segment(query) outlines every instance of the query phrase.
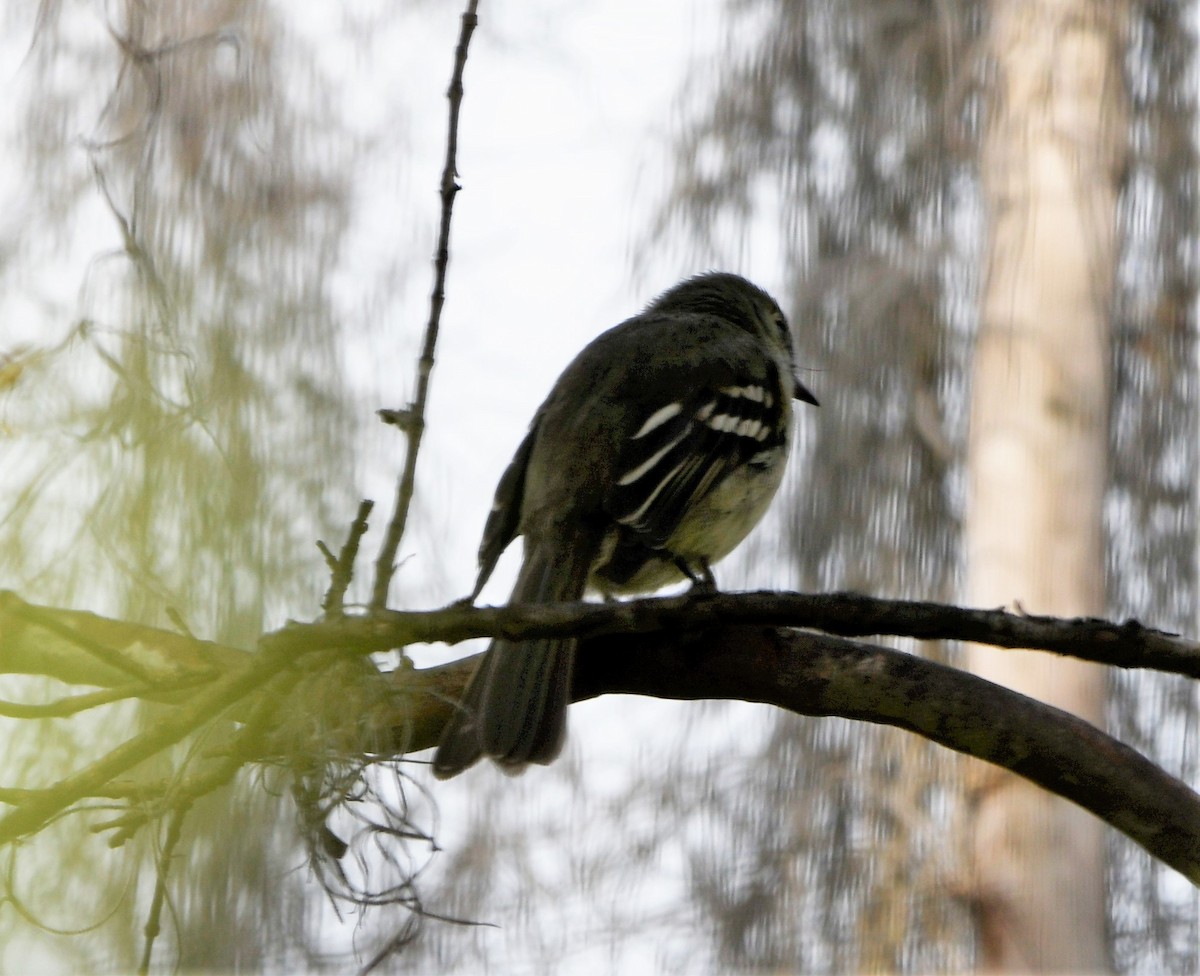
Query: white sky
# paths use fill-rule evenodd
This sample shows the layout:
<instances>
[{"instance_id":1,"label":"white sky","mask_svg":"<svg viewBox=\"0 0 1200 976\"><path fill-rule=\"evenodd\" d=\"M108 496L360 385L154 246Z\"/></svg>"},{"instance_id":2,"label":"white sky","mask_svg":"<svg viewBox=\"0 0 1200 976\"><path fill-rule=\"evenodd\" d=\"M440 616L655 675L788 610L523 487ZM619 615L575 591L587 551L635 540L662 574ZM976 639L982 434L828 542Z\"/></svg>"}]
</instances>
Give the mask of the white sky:
<instances>
[{"instance_id":1,"label":"white sky","mask_svg":"<svg viewBox=\"0 0 1200 976\"><path fill-rule=\"evenodd\" d=\"M691 57L718 44L719 0L590 0L484 0L466 71L459 149L460 184L452 233L450 273L419 479L415 518L400 555L410 557L392 587L396 605L434 606L468 593L475 576L475 551L496 481L557 374L591 337L637 311L659 291L694 271L682 246L635 268L631 252L645 233L670 171L670 142ZM279 5L295 15L294 30L312 43L342 119L371 146L355 175L357 209L336 282L336 298L349 324L346 354L350 381L363 393L365 441L362 471L328 473L329 491L348 498L371 497L378 502L366 550L372 554L388 515L404 445L399 435L369 416L377 406L402 406L411 394L417 349L427 316L447 119L446 91L463 3L436 0L390 18L386 0L360 0L350 7L329 2ZM79 220L69 251L22 255L28 271L1 300L0 353L20 342L50 342L74 323L92 257L118 245L113 219L96 200ZM609 792L633 767L678 745L663 729L680 705L609 699L572 709L572 748L584 754L596 789ZM653 970L664 934L620 950L595 946L575 924L564 937L563 950L575 971L609 972L619 957L626 972ZM631 901L623 891L580 890L558 909L567 917L607 898L614 912L652 913L669 904L682 874L669 869L661 882ZM456 822L494 772L480 769L439 790L443 844L453 845ZM11 16L0 39L0 75L14 92L30 78L20 70L33 21ZM536 770L511 786L512 806L554 804L563 782L556 770ZM0 164L0 217L10 228L38 218L23 205L22 174ZM69 29L85 39L101 28L101 5L66 7ZM519 553L516 545L484 594L485 602L504 602ZM570 830L560 848L546 848L543 867L554 874L570 861ZM19 117L0 114L0 138L19 139ZM426 660L460 656L467 648L429 650ZM417 256L408 276L394 274L413 255ZM619 842L617 838L592 838L591 845ZM504 944L520 937L511 927Z\"/></svg>"},{"instance_id":2,"label":"white sky","mask_svg":"<svg viewBox=\"0 0 1200 976\"><path fill-rule=\"evenodd\" d=\"M589 338L642 307L656 292L699 268L687 264L683 246L634 269L631 254L662 195L680 91L692 58L717 47L721 0L483 0L467 69L459 154L461 192L456 203L448 293L418 487L416 523L400 554L411 557L392 589L396 604L430 606L464 595L474 579L476 544L497 478L557 373ZM347 339L347 369L364 398L364 410L404 404L411 392L416 350L427 316L433 242L439 217L437 191L445 142L446 91L463 0L428 0L363 38L345 31L346 20L392 9L392 0L277 1L296 15L295 30L312 39L344 118L374 146L355 175L359 205L337 282L337 298L349 321L361 324ZM610 698L573 707L570 757L584 757L592 797L677 747L679 704ZM38 299L63 281L80 282L89 256L115 243L111 219L96 206L93 237L77 240L74 261L36 266L19 288L0 297L0 354L13 342L46 338L48 323L70 324L74 288L48 309ZM367 418L362 472L329 472L330 492L378 502L366 551L372 553L390 510L394 479L404 453L401 437ZM572 972L653 971L662 959L655 938L632 943L613 956L609 945L588 946L585 932L564 942ZM665 850L662 881L633 893L578 890L581 901L608 898L623 911L652 913L667 904L683 870ZM495 774L483 769L436 789L446 821L442 844L453 847L456 815ZM568 805L555 770L534 770L511 785L511 804ZM698 748L717 752L760 713L752 706L732 706L719 712ZM0 232L26 217L19 197L20 174L0 163ZM8 87L21 84L20 62L29 36L11 28L0 40L0 78ZM567 862L570 847L608 845L619 838L572 836L569 830L541 850L547 872ZM380 284L396 262L418 254L414 271L391 296ZM516 558L513 552L483 596L486 602L503 602ZM18 119L0 112L0 139L12 140ZM739 268L769 287L776 269ZM429 654L428 659L459 656L464 647Z\"/></svg>"},{"instance_id":3,"label":"white sky","mask_svg":"<svg viewBox=\"0 0 1200 976\"><path fill-rule=\"evenodd\" d=\"M452 232L450 272L414 517L400 557L410 557L392 586L395 605L435 606L468 593L476 573L475 552L496 481L557 374L591 337L637 311L667 285L702 269L688 263L684 242L636 267L631 252L642 239L671 172L671 143L689 65L719 44L720 0L589 0L484 0L466 71L459 149L460 184ZM391 8L385 0L358 0L351 8L331 1L279 6L295 13L295 30L312 43L342 119L371 145L355 175L357 209L336 282L336 298L348 322L347 370L363 397L365 449L361 472L330 472L326 481L336 496L374 498L377 505L365 551L372 555L389 513L404 442L370 415L377 406L402 406L411 394L416 354L427 316L447 112L445 96L463 3L435 0L374 25L374 14ZM571 755L584 757L592 791L610 792L624 777L678 748L680 704L610 698L572 708ZM33 267L27 289L3 297L0 352L15 341L47 340L47 331L69 327L80 294L60 283L84 281L90 256L117 244L111 218L98 204L70 254ZM622 947L592 946L582 930L563 945L573 971L652 971L662 959L664 934ZM566 918L607 897L614 912L648 916L669 909L683 870L665 851L662 880L637 893L578 890L575 904L557 906ZM495 773L482 769L437 789L445 822L439 840L452 847L458 817ZM511 785L511 804L554 805L556 770L534 770ZM28 35L11 29L0 40L0 78L19 86ZM707 726L713 751L735 734L755 707L732 706ZM18 175L0 165L0 220L23 220ZM483 602L503 603L520 552L515 545L485 592ZM568 862L571 831L544 851L548 871ZM418 653L418 663L460 656L468 647ZM18 119L0 117L0 137L14 138ZM412 254L418 256L407 277L393 274ZM58 286L55 307L38 303ZM296 607L289 613L300 618L317 608ZM620 840L592 837L592 847ZM67 16L88 15L85 4Z\"/></svg>"},{"instance_id":4,"label":"white sky","mask_svg":"<svg viewBox=\"0 0 1200 976\"><path fill-rule=\"evenodd\" d=\"M638 310L655 292L694 270L665 255L658 268L640 268L641 290L633 283L630 250L643 232L667 171L672 123L692 43L712 44L719 4L607 0L594 4L485 2L467 68L459 162L462 190L456 202L449 290L417 497L430 500L422 509L422 530L405 544L423 580L437 570L440 586L423 596L435 603L468 593L476 572L475 551L496 481L561 367L594 335ZM592 937L605 911L653 914L676 893L683 874L665 865L661 881L633 893L587 889L562 877L585 835L570 830L545 842L533 871L563 883L559 903L543 912L546 926L562 925L562 958L576 971L653 971L667 933L614 948ZM624 779L634 765L678 744L661 731L679 705L609 699L574 707L569 756L579 756L596 790ZM412 158L424 160L407 192L425 208L427 254L438 216L436 195L446 128L444 91L459 12L442 3L423 37L409 39L421 67L397 80L423 121L410 126ZM586 832L579 805L566 800L556 770L538 770L505 785L510 813L528 807L544 815L548 805ZM454 844L455 822L497 773L481 768L438 788L446 844ZM501 931L480 936L491 955L509 967L521 960L521 925L496 906ZM404 298L405 329L417 334L424 322L430 274L426 269ZM519 552L514 545L482 599L503 603ZM412 374L412 349L397 349L394 363L406 391ZM624 844L619 836L592 837L587 846ZM377 499L390 498L390 476L372 490ZM431 659L458 656L464 648L430 650ZM436 562L421 552L421 543L438 548Z\"/></svg>"},{"instance_id":5,"label":"white sky","mask_svg":"<svg viewBox=\"0 0 1200 976\"><path fill-rule=\"evenodd\" d=\"M475 549L496 482L555 376L591 337L637 311L660 290L700 268L687 264L684 245L634 269L630 251L641 240L670 172L670 141L691 56L717 46L720 2L619 0L585 3L484 1L466 72L459 159L461 191L456 200L448 293L418 488L420 528L408 538L401 554L413 556L392 590L402 603L408 578L418 589L411 602L431 606L467 593L475 577ZM562 960L574 972L655 972L674 953L669 925L615 946L595 937L605 918L651 919L679 908L686 869L675 850L663 849L660 874L630 891L594 887L562 876L586 848L614 855L640 828L633 814L621 836L596 836L585 807L679 747L685 704L611 697L573 707L567 762L578 759L588 774L586 790L563 793L562 769L532 770L519 780L504 780L502 807L565 820L564 833L545 839L527 878L505 870L509 886L530 888L532 875L555 880L556 903L537 907L546 930L560 932ZM361 194L375 201L394 194L398 213L419 214L420 228L398 232L419 240L420 254L430 254L439 215L437 195L446 126L445 92L460 5L440 2L428 8L413 33L377 39L389 57L374 59L364 86L394 92L407 118L399 160L407 176L397 181L384 162ZM411 387L415 345L425 322L431 271L427 262L402 294L395 346L376 348L376 333L356 353L356 369L373 372L378 388L396 390L388 405L400 405ZM482 767L436 789L443 819L439 840L453 848L463 813L500 774ZM505 968L538 965L521 952L522 925L500 898L489 916L502 929L473 934ZM388 206L362 211L361 262L378 266L397 246L397 225ZM700 748L718 752L762 713L754 706L734 705L714 715ZM393 465L370 470L367 493L388 510L402 444L384 430L376 440ZM504 602L519 553L514 545L483 595L483 602ZM378 98L354 96L367 125L377 125ZM418 664L462 655L460 648L417 650ZM349 274L344 283L350 305L367 285Z\"/></svg>"},{"instance_id":6,"label":"white sky","mask_svg":"<svg viewBox=\"0 0 1200 976\"><path fill-rule=\"evenodd\" d=\"M718 4L618 0L576 5L558 2L512 3L484 4L466 72L459 158L460 182L452 234L450 275L418 493L424 532L406 541L405 552L417 556L413 574L436 586L416 599L436 603L468 593L475 574L475 550L496 481L558 372L590 338L636 311L660 290L692 269L664 259L661 268L641 269L647 285L633 287L630 252L658 198L673 115L693 36L713 31ZM458 4L439 3L426 9L414 33L385 41L391 57L375 62L382 73L368 83L402 95L409 118L400 152L408 177L398 188L387 172L373 174L403 200L401 212L419 216L418 229L400 229L389 209L363 211L370 222L357 242L376 261L416 237L421 254L430 254L439 215L437 195L446 126L445 90L459 15ZM393 348L360 350L359 367L373 370L379 389L394 391L388 405L398 405L411 389L415 344L424 326L432 271L426 262L403 295ZM369 494L390 504L391 472L378 471ZM484 598L494 603L505 599L509 574L502 570ZM386 431L379 446L394 445L398 462L401 445ZM420 550L436 544L436 565Z\"/></svg>"}]
</instances>

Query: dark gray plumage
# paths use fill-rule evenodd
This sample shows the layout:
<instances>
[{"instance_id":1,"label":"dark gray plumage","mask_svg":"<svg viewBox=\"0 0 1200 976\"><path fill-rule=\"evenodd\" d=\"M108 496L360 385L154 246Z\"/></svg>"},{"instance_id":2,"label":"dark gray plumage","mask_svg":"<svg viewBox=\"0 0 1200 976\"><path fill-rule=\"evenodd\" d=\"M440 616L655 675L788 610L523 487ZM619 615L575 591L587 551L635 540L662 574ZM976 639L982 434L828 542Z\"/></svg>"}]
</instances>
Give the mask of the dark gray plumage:
<instances>
[{"instance_id":1,"label":"dark gray plumage","mask_svg":"<svg viewBox=\"0 0 1200 976\"><path fill-rule=\"evenodd\" d=\"M780 483L790 445L792 397L816 404L816 399L794 375L793 352L786 319L770 295L737 275L712 272L686 280L662 295L641 313L604 333L582 350L558 379L500 481L479 551L480 573L471 599L477 596L504 550L518 534L524 537L525 556L509 603L550 603L577 600L589 589L608 596L649 591L684 578L711 582L710 566L740 543L765 512ZM554 759L564 742L576 642L572 639L493 640L444 731L434 762L435 776L448 779L487 755L509 772Z\"/></svg>"}]
</instances>

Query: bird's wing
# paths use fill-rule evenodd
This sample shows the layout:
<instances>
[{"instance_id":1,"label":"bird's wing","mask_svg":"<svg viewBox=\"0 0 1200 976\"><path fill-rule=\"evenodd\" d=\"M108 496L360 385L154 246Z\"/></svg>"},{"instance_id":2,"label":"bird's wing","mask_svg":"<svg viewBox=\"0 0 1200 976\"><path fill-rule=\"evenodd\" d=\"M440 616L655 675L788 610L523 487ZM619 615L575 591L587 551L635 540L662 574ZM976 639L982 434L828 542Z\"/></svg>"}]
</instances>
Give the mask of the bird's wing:
<instances>
[{"instance_id":1,"label":"bird's wing","mask_svg":"<svg viewBox=\"0 0 1200 976\"><path fill-rule=\"evenodd\" d=\"M630 419L630 434L622 441L606 508L617 522L636 532L652 549L664 546L688 511L731 470L761 458L764 464L787 436L786 412L791 405L783 402L778 372L771 362L755 377L739 374L728 366L713 370L700 382L644 409L644 415Z\"/></svg>"}]
</instances>

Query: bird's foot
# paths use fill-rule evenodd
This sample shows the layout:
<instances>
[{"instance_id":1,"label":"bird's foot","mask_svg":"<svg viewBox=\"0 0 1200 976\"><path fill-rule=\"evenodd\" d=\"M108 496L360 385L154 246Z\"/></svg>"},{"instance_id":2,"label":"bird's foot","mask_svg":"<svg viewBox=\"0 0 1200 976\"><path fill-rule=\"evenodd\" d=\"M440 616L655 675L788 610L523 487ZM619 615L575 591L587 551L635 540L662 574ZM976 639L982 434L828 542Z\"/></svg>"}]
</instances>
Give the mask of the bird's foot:
<instances>
[{"instance_id":1,"label":"bird's foot","mask_svg":"<svg viewBox=\"0 0 1200 976\"><path fill-rule=\"evenodd\" d=\"M690 592L699 593L717 593L717 584L707 559L698 559L698 569L681 557L676 556L674 560L677 567L692 583Z\"/></svg>"}]
</instances>

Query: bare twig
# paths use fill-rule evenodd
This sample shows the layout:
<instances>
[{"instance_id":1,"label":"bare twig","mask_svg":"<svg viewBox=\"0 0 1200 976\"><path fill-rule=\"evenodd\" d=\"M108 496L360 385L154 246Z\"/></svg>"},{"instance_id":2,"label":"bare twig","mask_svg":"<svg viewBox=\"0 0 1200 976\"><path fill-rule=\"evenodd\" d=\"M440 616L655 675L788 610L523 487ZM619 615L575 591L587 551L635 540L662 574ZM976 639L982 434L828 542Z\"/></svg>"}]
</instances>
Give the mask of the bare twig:
<instances>
[{"instance_id":1,"label":"bare twig","mask_svg":"<svg viewBox=\"0 0 1200 976\"><path fill-rule=\"evenodd\" d=\"M183 822L191 807L190 800L177 806L172 811L156 866L156 883L148 917L143 930L145 938L143 952L138 970L139 976L146 976L149 971L153 945L160 931L160 923L162 907L166 897L166 886L172 857L181 835Z\"/></svg>"},{"instance_id":2,"label":"bare twig","mask_svg":"<svg viewBox=\"0 0 1200 976\"><path fill-rule=\"evenodd\" d=\"M207 682L212 677L192 674L171 682L148 685L140 682L98 691L68 696L55 701L42 704L29 704L0 700L0 717L22 719L64 718L94 708L132 698L149 699L168 693L177 692Z\"/></svg>"},{"instance_id":3,"label":"bare twig","mask_svg":"<svg viewBox=\"0 0 1200 976\"><path fill-rule=\"evenodd\" d=\"M174 627L182 634L188 637L195 637L194 633L179 610L172 606L168 605L163 608L166 615Z\"/></svg>"},{"instance_id":4,"label":"bare twig","mask_svg":"<svg viewBox=\"0 0 1200 976\"><path fill-rule=\"evenodd\" d=\"M119 817L92 825L91 833L113 832L108 841L109 847L120 847L146 824L170 811L190 808L196 801L229 783L246 764L263 759L263 742L278 709L303 675L299 669L278 676L254 698L253 713L238 731L227 748L223 749L220 759L200 772L185 777L181 774L168 781L160 781L153 793L144 790L128 797L128 807Z\"/></svg>"},{"instance_id":5,"label":"bare twig","mask_svg":"<svg viewBox=\"0 0 1200 976\"><path fill-rule=\"evenodd\" d=\"M1147 627L1134 620L1119 623L1095 618L1067 619L915 601L880 599L854 593L801 594L764 591L745 593L694 593L600 604L587 602L537 606L473 607L458 603L433 611L387 611L330 622L292 625L262 638L265 646L284 648L293 653L333 646L350 646L363 653L428 642L455 643L477 637L525 638L645 633L744 623L811 628L846 637L885 635L928 640L961 640L1008 648L1036 649L1121 668L1147 668L1200 678L1200 642Z\"/></svg>"},{"instance_id":6,"label":"bare twig","mask_svg":"<svg viewBox=\"0 0 1200 976\"><path fill-rule=\"evenodd\" d=\"M154 728L133 737L89 765L65 777L50 788L30 792L28 798L0 820L0 845L6 844L39 830L47 823L80 800L93 794L105 784L122 775L146 759L181 740L204 725L239 700L267 684L273 675L290 664L286 658L265 654L253 658L247 666L232 671L192 697L188 702Z\"/></svg>"},{"instance_id":7,"label":"bare twig","mask_svg":"<svg viewBox=\"0 0 1200 976\"><path fill-rule=\"evenodd\" d=\"M401 411L393 411L395 417L403 416L407 445L404 467L398 484L394 511L375 566L375 576L371 606L380 610L386 606L398 548L404 533L413 495L417 457L424 429L426 407L445 292L451 220L454 200L460 187L457 181L457 157L459 116L463 93L463 77L470 40L478 21L477 14L478 0L470 0L462 17L452 76L447 95L449 102L449 122L446 153L440 188L442 215L435 261L435 280L430 302L430 315L426 329L421 357L418 362L416 394L411 406Z\"/></svg>"},{"instance_id":8,"label":"bare twig","mask_svg":"<svg viewBox=\"0 0 1200 976\"><path fill-rule=\"evenodd\" d=\"M318 542L318 547L322 553L331 572L331 583L320 605L327 616L340 616L344 611L344 603L345 595L352 580L354 567L362 537L368 529L368 518L375 504L370 500L362 500L346 541L336 558L323 542Z\"/></svg>"},{"instance_id":9,"label":"bare twig","mask_svg":"<svg viewBox=\"0 0 1200 976\"><path fill-rule=\"evenodd\" d=\"M1121 668L1151 669L1200 679L1200 642L1129 621L1121 623L1095 618L1055 618L918 601L881 599L850 592L811 594L762 591L745 593L696 593L603 604L582 602L540 606L472 607L458 603L430 611L388 611L309 623L293 623L260 639L259 646L289 656L341 647L362 655L419 643L456 643L478 637L530 638L564 636L586 637L703 628L721 624L753 623L810 628L842 636L892 635L925 640L963 640L1000 647L1036 649ZM100 617L89 613L27 603L10 592L0 591L0 673L39 675L108 688L128 686L123 668L88 668L91 655L78 653L85 634L103 634L114 653L153 661L159 673L177 673L179 685L159 681L152 684L146 698L175 702L172 692L193 680L209 679L247 666L254 657L239 649L187 637L168 630ZM44 634L19 626L31 617L41 622L55 621L58 626ZM50 633L64 635L57 643Z\"/></svg>"},{"instance_id":10,"label":"bare twig","mask_svg":"<svg viewBox=\"0 0 1200 976\"><path fill-rule=\"evenodd\" d=\"M268 727L233 758L241 762L286 762L299 746L374 761L400 757L436 744L440 731L478 660L467 658L440 667L379 673L362 666L356 682L341 683L330 693L330 664L356 662L375 649L426 640L458 641L473 636L581 635L573 696L576 700L605 693L634 693L674 698L722 698L766 702L806 715L833 715L893 725L1006 768L1092 811L1195 882L1200 882L1200 798L1153 763L1076 718L960 671L912 655L810 632L764 626L769 623L816 628L839 634L898 634L927 639L962 639L1008 647L1038 648L1122 667L1148 667L1200 676L1200 643L1129 622L1067 620L841 594L700 594L611 605L569 604L542 607L476 608L457 606L426 613L386 612L292 626L263 639L257 657L185 639L173 633L45 607L69 632L86 625L135 643L137 654L163 659L193 643L220 662L226 674L179 705L175 715L46 790L0 790L0 800L16 807L0 824L0 845L35 832L85 797L156 798L114 781L142 760L218 716L254 724L267 698L281 715L349 715L347 724L315 722L313 746L298 742L296 727ZM0 592L0 672L7 656L24 663L44 649L52 632L25 626L21 600ZM327 651L328 663L306 660L301 670L313 677L283 701L292 672L276 677L297 655ZM211 780L204 776L178 784L178 793L204 792ZM70 637L63 642L85 662L93 657ZM129 686L123 671L108 669L113 685Z\"/></svg>"}]
</instances>

